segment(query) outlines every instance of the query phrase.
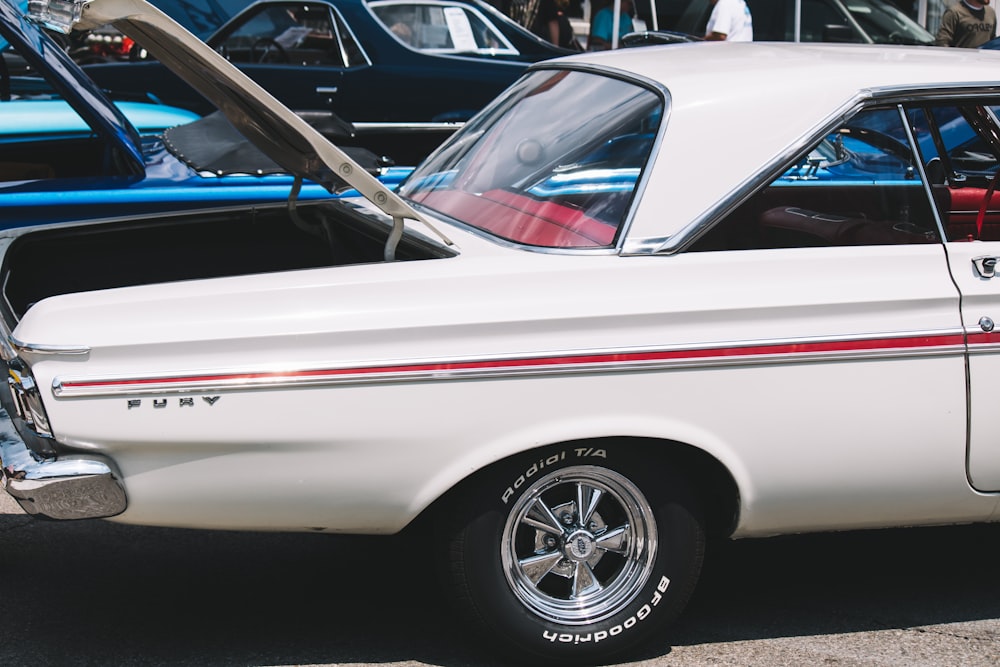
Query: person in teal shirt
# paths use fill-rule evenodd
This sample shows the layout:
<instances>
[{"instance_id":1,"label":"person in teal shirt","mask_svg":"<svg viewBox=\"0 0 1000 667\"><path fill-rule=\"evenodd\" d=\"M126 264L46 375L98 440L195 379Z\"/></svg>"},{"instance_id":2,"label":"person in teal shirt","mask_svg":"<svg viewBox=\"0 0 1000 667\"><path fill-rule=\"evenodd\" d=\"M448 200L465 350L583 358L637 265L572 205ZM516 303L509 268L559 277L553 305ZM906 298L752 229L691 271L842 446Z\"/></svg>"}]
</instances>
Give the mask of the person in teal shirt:
<instances>
[{"instance_id":1,"label":"person in teal shirt","mask_svg":"<svg viewBox=\"0 0 1000 667\"><path fill-rule=\"evenodd\" d=\"M614 3L613 1L596 13L591 22L591 29L588 41L588 50L595 51L606 50L612 48L612 41L614 14ZM621 0L618 36L619 40L626 34L634 31L631 15L633 7L632 0Z\"/></svg>"}]
</instances>

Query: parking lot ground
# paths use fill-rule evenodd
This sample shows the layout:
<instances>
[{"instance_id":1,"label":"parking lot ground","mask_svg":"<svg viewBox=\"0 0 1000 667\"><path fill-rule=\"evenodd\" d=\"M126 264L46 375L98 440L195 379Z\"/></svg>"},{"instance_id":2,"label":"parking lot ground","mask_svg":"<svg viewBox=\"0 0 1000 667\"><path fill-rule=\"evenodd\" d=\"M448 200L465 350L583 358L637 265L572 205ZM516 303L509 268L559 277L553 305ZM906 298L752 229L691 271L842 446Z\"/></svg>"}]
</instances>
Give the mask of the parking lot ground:
<instances>
[{"instance_id":1,"label":"parking lot ground","mask_svg":"<svg viewBox=\"0 0 1000 667\"><path fill-rule=\"evenodd\" d=\"M417 545L399 539L297 534L236 533L133 527L102 521L61 523L33 520L4 495L0 496L0 614L0 664L13 666L56 665L388 665L491 666L504 664L452 617ZM965 526L774 538L723 543L715 548L687 613L671 631L632 664L646 666L957 666L982 667L1000 665L1000 587L996 564L1000 546L1000 526Z\"/></svg>"}]
</instances>

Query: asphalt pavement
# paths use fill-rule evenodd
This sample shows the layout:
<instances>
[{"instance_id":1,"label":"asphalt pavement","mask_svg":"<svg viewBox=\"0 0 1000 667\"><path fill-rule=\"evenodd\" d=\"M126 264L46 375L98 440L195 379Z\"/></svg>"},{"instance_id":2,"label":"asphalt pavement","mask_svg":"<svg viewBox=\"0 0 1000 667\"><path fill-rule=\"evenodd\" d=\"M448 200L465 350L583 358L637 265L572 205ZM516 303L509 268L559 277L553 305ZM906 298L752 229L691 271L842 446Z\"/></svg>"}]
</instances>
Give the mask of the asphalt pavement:
<instances>
[{"instance_id":1,"label":"asphalt pavement","mask_svg":"<svg viewBox=\"0 0 1000 667\"><path fill-rule=\"evenodd\" d=\"M0 666L151 665L244 666L283 665L434 665L445 667L502 665L481 642L472 639L448 609L415 542L401 539L300 534L235 533L124 526L107 521L53 522L31 519L5 494L0 495ZM787 537L721 543L714 549L694 599L680 622L632 665L655 666L977 666L1000 666L1000 526L988 525Z\"/></svg>"}]
</instances>

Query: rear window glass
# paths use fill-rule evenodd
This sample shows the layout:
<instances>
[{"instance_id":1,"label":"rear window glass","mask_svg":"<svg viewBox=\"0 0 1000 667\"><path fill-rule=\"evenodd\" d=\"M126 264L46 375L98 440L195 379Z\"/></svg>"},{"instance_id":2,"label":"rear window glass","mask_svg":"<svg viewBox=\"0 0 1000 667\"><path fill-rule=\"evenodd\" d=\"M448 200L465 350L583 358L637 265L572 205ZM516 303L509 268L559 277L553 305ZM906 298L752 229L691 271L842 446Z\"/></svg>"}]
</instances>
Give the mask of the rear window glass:
<instances>
[{"instance_id":1,"label":"rear window glass","mask_svg":"<svg viewBox=\"0 0 1000 667\"><path fill-rule=\"evenodd\" d=\"M487 233L518 244L549 248L597 248L614 246L623 227L656 138L664 108L664 98L651 90L627 81L579 71L539 70L525 76L484 112L475 118L418 168L400 190L413 201Z\"/></svg>"}]
</instances>

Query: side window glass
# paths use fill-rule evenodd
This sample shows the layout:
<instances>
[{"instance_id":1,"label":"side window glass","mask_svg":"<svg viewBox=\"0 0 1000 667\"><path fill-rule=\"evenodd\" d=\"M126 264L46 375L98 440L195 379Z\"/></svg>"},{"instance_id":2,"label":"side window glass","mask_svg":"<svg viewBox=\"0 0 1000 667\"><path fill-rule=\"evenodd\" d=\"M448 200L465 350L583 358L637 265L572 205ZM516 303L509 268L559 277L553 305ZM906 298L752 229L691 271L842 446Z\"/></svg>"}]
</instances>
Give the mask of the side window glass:
<instances>
[{"instance_id":1,"label":"side window glass","mask_svg":"<svg viewBox=\"0 0 1000 667\"><path fill-rule=\"evenodd\" d=\"M371 4L372 10L385 27L404 43L417 49L433 53L498 53L517 54L516 50L480 13L458 5L399 3Z\"/></svg>"},{"instance_id":2,"label":"side window glass","mask_svg":"<svg viewBox=\"0 0 1000 667\"><path fill-rule=\"evenodd\" d=\"M908 109L908 116L945 230L948 241L986 240L1000 240L1000 196L996 196L1000 148L1000 135L996 121L998 105L971 103L960 105L935 105Z\"/></svg>"},{"instance_id":3,"label":"side window glass","mask_svg":"<svg viewBox=\"0 0 1000 667\"><path fill-rule=\"evenodd\" d=\"M898 108L863 111L829 134L785 169L782 174L723 219L692 246L694 251L746 249L934 243L939 240L937 220L915 164L915 160Z\"/></svg>"},{"instance_id":4,"label":"side window glass","mask_svg":"<svg viewBox=\"0 0 1000 667\"><path fill-rule=\"evenodd\" d=\"M940 133L942 146L955 173L961 177L982 180L991 178L997 169L997 158L990 148L985 138L975 130L968 118L974 118L975 109L968 109L969 116L963 115L962 110L954 107L937 107L928 110L932 116Z\"/></svg>"},{"instance_id":5,"label":"side window glass","mask_svg":"<svg viewBox=\"0 0 1000 667\"><path fill-rule=\"evenodd\" d=\"M369 64L366 54L357 39L352 32L343 17L338 14L334 22L336 31L340 62L346 64L347 67L355 67Z\"/></svg>"},{"instance_id":6,"label":"side window glass","mask_svg":"<svg viewBox=\"0 0 1000 667\"><path fill-rule=\"evenodd\" d=\"M281 3L262 6L259 10L251 14L211 44L233 63L240 64L259 63L337 66L344 66L345 58L337 28L337 24L328 7L319 4Z\"/></svg>"}]
</instances>

